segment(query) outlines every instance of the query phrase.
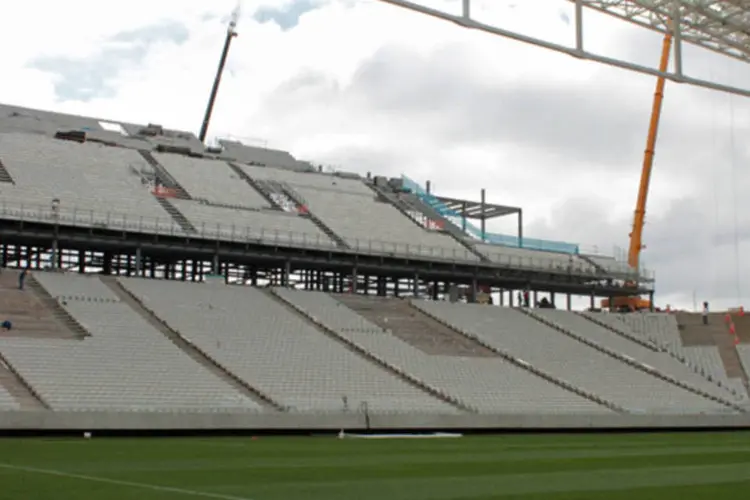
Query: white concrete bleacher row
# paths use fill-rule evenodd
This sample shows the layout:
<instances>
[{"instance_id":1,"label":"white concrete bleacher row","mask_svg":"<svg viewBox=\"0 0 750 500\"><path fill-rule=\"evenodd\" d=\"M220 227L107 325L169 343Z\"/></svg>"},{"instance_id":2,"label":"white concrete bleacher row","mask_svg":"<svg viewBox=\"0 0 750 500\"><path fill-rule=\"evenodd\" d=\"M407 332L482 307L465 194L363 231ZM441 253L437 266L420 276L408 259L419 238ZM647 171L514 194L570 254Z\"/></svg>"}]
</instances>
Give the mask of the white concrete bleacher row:
<instances>
[{"instance_id":1,"label":"white concrete bleacher row","mask_svg":"<svg viewBox=\"0 0 750 500\"><path fill-rule=\"evenodd\" d=\"M296 170L297 171L309 171L313 168L309 163L300 161L294 158L289 152L280 150L250 146L244 144L230 139L220 139L218 142L222 149L221 156L230 159L249 164L261 164L267 166Z\"/></svg>"},{"instance_id":2,"label":"white concrete bleacher row","mask_svg":"<svg viewBox=\"0 0 750 500\"><path fill-rule=\"evenodd\" d=\"M586 313L595 315L599 320L607 322L617 328L622 329L645 340L652 342L660 348L665 349L699 373L729 388L735 396L743 398L747 397L742 380L736 378L732 379L728 377L717 346L683 346L676 317L672 314L658 313L620 314L594 313Z\"/></svg>"},{"instance_id":3,"label":"white concrete bleacher row","mask_svg":"<svg viewBox=\"0 0 750 500\"><path fill-rule=\"evenodd\" d=\"M360 316L324 292L305 292L279 288L275 292L356 345L389 364L402 370L428 386L436 389L483 413L572 413L591 414L606 413L612 411L576 394L565 390L500 358L473 358L441 355L437 356L428 355Z\"/></svg>"},{"instance_id":4,"label":"white concrete bleacher row","mask_svg":"<svg viewBox=\"0 0 750 500\"><path fill-rule=\"evenodd\" d=\"M0 134L0 157L16 183L0 186L0 209L3 217L87 226L100 226L133 231L183 235L183 230L155 200L150 189L133 170L150 169L144 159L134 150L88 143L82 144L31 134ZM297 172L286 169L241 165L247 174L255 178L281 181L293 187L305 200L312 211L357 250L377 254L417 255L438 259L476 262L478 257L448 235L420 228L390 204L377 201L373 191L361 180L311 172ZM155 152L155 157L194 197L216 203L253 208L268 207L266 200L243 180L238 178L225 162ZM293 232L299 233L284 239L294 242L323 242L319 246L328 247L329 241L316 226L307 220L291 223L288 218L267 216L255 217L245 214L243 221L234 209L205 206L176 200L191 213L186 218L195 225L209 227L204 237L234 239L240 234L264 235ZM479 244L480 249L495 262L514 266L567 271L573 261L572 269L579 272L593 272L593 267L581 259L555 253ZM56 216L52 214L51 203L54 198L61 202ZM270 240L279 244L283 238L275 236ZM219 225L236 227L216 230Z\"/></svg>"},{"instance_id":5,"label":"white concrete bleacher row","mask_svg":"<svg viewBox=\"0 0 750 500\"><path fill-rule=\"evenodd\" d=\"M336 246L335 242L308 218L302 217L295 213L267 210L258 211L220 207L202 204L196 201L175 199L170 202L195 226L199 234L206 238L236 241L258 240L265 243L312 248L330 248Z\"/></svg>"},{"instance_id":6,"label":"white concrete bleacher row","mask_svg":"<svg viewBox=\"0 0 750 500\"><path fill-rule=\"evenodd\" d=\"M410 254L450 260L475 261L479 259L449 235L429 231L417 225L391 204L377 201L374 191L364 184L362 180L344 178L327 174L311 173L242 165L243 170L251 177L285 182L303 197L309 209L352 247L377 253Z\"/></svg>"},{"instance_id":7,"label":"white concrete bleacher row","mask_svg":"<svg viewBox=\"0 0 750 500\"><path fill-rule=\"evenodd\" d=\"M153 153L154 157L194 199L202 199L214 203L253 208L270 208L268 201L259 193L236 174L225 161L194 158L176 154L160 153Z\"/></svg>"},{"instance_id":8,"label":"white concrete bleacher row","mask_svg":"<svg viewBox=\"0 0 750 500\"><path fill-rule=\"evenodd\" d=\"M128 305L121 303L116 295L96 277L39 272L33 275L49 293L60 300L63 307L87 329L91 336L81 340L7 337L0 339L0 351L8 361L54 410L195 411L261 411L260 405L240 393L183 353Z\"/></svg>"},{"instance_id":9,"label":"white concrete bleacher row","mask_svg":"<svg viewBox=\"0 0 750 500\"><path fill-rule=\"evenodd\" d=\"M365 401L371 411L404 412L439 407L419 390L357 354L326 335L289 308L259 289L239 286L132 279L120 279L125 286L173 329L196 345L205 353L230 372L291 411L356 411Z\"/></svg>"},{"instance_id":10,"label":"white concrete bleacher row","mask_svg":"<svg viewBox=\"0 0 750 500\"><path fill-rule=\"evenodd\" d=\"M112 227L136 229L139 224L146 230L165 230L174 223L139 178L130 168L142 166L145 162L136 151L88 143L82 144L28 134L0 134L0 158L16 184L3 185L0 189L0 200L5 208L5 217L13 217L13 210L21 212L15 215L29 218L37 216L43 220L52 220L51 204L53 199L59 200L60 222L76 220L79 225L105 224Z\"/></svg>"},{"instance_id":11,"label":"white concrete bleacher row","mask_svg":"<svg viewBox=\"0 0 750 500\"><path fill-rule=\"evenodd\" d=\"M534 313L544 318L603 347L646 365L654 368L660 373L682 382L696 389L723 400L729 400L734 399L732 394L726 389L720 387L666 352L652 350L589 320L584 317L568 311L544 309L536 309Z\"/></svg>"},{"instance_id":12,"label":"white concrete bleacher row","mask_svg":"<svg viewBox=\"0 0 750 500\"><path fill-rule=\"evenodd\" d=\"M0 385L0 411L11 410L16 410L20 409L20 405L18 403L8 391L4 387Z\"/></svg>"},{"instance_id":13,"label":"white concrete bleacher row","mask_svg":"<svg viewBox=\"0 0 750 500\"><path fill-rule=\"evenodd\" d=\"M471 304L455 304L440 302L414 301L415 305L443 321L461 330L473 333L487 342L574 386L614 403L632 412L655 413L672 413L725 412L724 406L669 383L609 356L550 327L514 309Z\"/></svg>"},{"instance_id":14,"label":"white concrete bleacher row","mask_svg":"<svg viewBox=\"0 0 750 500\"><path fill-rule=\"evenodd\" d=\"M546 269L564 273L571 272L589 274L596 274L596 267L575 255L544 251L524 249L484 243L477 243L473 245L483 254L489 257L491 261L501 264L509 264L515 267L531 269Z\"/></svg>"}]
</instances>

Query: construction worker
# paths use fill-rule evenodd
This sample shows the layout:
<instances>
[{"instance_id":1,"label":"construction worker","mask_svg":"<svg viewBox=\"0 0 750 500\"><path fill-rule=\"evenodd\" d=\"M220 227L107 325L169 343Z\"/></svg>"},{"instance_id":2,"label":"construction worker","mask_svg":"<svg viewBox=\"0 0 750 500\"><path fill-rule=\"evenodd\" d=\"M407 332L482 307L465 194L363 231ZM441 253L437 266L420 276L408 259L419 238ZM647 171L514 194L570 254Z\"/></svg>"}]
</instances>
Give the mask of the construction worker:
<instances>
[{"instance_id":1,"label":"construction worker","mask_svg":"<svg viewBox=\"0 0 750 500\"><path fill-rule=\"evenodd\" d=\"M25 280L27 276L30 272L29 270L30 266L28 264L22 271L19 275L19 289L23 291L24 287Z\"/></svg>"},{"instance_id":2,"label":"construction worker","mask_svg":"<svg viewBox=\"0 0 750 500\"><path fill-rule=\"evenodd\" d=\"M703 304L702 317L703 323L704 325L708 325L709 305L708 301L704 301Z\"/></svg>"}]
</instances>

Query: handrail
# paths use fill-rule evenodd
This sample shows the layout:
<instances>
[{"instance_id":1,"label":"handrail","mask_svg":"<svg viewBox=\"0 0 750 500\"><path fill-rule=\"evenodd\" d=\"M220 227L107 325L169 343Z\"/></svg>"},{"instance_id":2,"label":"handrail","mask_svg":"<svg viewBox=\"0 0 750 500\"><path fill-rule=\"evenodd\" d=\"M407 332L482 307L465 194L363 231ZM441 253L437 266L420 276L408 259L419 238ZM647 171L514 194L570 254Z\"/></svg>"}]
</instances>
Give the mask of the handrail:
<instances>
[{"instance_id":1,"label":"handrail","mask_svg":"<svg viewBox=\"0 0 750 500\"><path fill-rule=\"evenodd\" d=\"M478 257L468 250L440 248L414 244L365 239L347 238L352 249L341 249L322 234L302 233L255 227L240 227L229 224L211 224L192 222L198 232L188 234L167 214L163 217L149 217L108 211L104 212L68 206L59 206L54 211L50 205L27 203L14 204L3 198L0 202L0 218L14 220L55 224L78 227L94 227L138 233L163 235L246 243L273 244L314 249L320 249L371 255L382 255L439 260L460 263L477 263ZM509 267L528 270L555 272L561 274L573 274L583 276L602 277L583 262L561 263L557 260L535 255L533 250L529 250L529 256L498 256L490 263L484 264L493 267Z\"/></svg>"}]
</instances>

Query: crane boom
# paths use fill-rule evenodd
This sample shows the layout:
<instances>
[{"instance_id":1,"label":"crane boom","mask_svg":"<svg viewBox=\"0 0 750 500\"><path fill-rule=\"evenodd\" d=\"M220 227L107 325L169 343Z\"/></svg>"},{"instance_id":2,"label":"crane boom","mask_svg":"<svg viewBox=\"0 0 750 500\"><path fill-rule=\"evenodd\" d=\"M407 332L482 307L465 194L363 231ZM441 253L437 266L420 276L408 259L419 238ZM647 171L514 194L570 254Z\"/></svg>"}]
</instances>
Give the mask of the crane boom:
<instances>
[{"instance_id":1,"label":"crane boom","mask_svg":"<svg viewBox=\"0 0 750 500\"><path fill-rule=\"evenodd\" d=\"M630 243L628 255L628 265L638 271L640 267L640 256L643 246L642 237L645 221L646 207L656 145L663 101L666 79L660 75L657 80L651 115L646 147L644 155L640 183L630 239ZM668 30L664 38L659 69L662 73L667 71L672 42L672 33Z\"/></svg>"},{"instance_id":2,"label":"crane boom","mask_svg":"<svg viewBox=\"0 0 750 500\"><path fill-rule=\"evenodd\" d=\"M638 194L630 236L630 242L628 256L628 264L635 271L640 273L640 257L643 246L642 236L645 222L646 208L659 125L661 115L666 79L659 75L656 84L642 169ZM604 299L601 303L602 308L633 311L652 308L650 301L630 296L617 296L610 299ZM672 43L672 31L667 31L664 36L659 69L662 73L667 72ZM624 283L630 287L637 287L637 279Z\"/></svg>"}]
</instances>

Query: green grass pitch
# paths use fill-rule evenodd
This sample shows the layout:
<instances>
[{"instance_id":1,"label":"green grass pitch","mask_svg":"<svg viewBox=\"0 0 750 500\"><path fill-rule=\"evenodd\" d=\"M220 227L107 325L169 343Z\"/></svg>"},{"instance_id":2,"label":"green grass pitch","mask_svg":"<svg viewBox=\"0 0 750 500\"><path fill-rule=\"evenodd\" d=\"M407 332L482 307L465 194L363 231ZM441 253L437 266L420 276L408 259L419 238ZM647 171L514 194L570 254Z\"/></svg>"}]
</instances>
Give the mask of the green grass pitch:
<instances>
[{"instance_id":1,"label":"green grass pitch","mask_svg":"<svg viewBox=\"0 0 750 500\"><path fill-rule=\"evenodd\" d=\"M0 439L0 500L164 500L212 499L225 500L459 500L519 499L570 500L604 499L715 500L739 500L750 497L750 432L698 434L550 435L475 436L456 439L408 440L339 440L334 437L301 438L297 437L226 438L60 439Z\"/></svg>"}]
</instances>

